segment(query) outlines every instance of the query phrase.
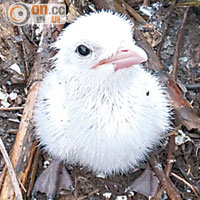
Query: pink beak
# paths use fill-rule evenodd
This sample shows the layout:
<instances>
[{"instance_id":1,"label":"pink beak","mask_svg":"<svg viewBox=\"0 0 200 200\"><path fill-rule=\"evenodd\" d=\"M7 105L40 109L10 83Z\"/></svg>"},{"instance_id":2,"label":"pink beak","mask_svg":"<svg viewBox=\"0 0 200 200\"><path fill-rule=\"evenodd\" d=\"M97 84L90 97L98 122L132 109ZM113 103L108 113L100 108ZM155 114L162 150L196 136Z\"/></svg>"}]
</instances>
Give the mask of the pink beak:
<instances>
[{"instance_id":1,"label":"pink beak","mask_svg":"<svg viewBox=\"0 0 200 200\"><path fill-rule=\"evenodd\" d=\"M95 69L105 64L113 64L114 66L114 71L116 71L120 69L127 68L137 64L141 64L143 62L147 61L148 58L146 52L141 48L135 45L133 45L132 48L128 48L120 47L117 52L116 54L111 57L107 59L105 59L101 61L96 65L93 67L91 68Z\"/></svg>"}]
</instances>

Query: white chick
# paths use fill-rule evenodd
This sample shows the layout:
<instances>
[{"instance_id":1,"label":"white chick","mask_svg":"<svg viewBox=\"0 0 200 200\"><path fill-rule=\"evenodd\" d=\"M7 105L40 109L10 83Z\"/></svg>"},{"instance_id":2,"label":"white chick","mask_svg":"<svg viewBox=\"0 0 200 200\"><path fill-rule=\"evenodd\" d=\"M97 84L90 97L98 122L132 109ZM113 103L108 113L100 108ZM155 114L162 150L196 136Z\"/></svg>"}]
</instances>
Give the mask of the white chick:
<instances>
[{"instance_id":1,"label":"white chick","mask_svg":"<svg viewBox=\"0 0 200 200\"><path fill-rule=\"evenodd\" d=\"M138 165L155 146L159 144L161 139L165 136L170 127L170 106L163 87L159 82L158 78L145 70L140 64L148 59L144 50L135 45L133 38L133 26L132 22L122 15L110 12L101 11L80 17L63 31L54 46L59 50L54 59L54 69L46 74L40 88L34 116L37 136L47 152L55 158L71 164L78 164L86 167L96 173L108 175L121 172L126 172Z\"/></svg>"}]
</instances>

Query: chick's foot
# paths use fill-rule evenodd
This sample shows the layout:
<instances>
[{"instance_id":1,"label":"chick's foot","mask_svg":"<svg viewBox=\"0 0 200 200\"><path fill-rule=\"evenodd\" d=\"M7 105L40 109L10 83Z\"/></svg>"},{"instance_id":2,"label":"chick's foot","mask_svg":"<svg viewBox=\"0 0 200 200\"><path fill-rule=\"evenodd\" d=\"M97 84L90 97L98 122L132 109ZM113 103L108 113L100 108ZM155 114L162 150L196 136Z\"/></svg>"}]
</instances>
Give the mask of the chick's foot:
<instances>
[{"instance_id":1,"label":"chick's foot","mask_svg":"<svg viewBox=\"0 0 200 200\"><path fill-rule=\"evenodd\" d=\"M53 161L48 167L48 168L44 170L40 176L36 180L32 193L33 198L35 196L37 192L45 193L47 197L48 200L50 200L54 199L57 192L63 189L72 189L73 187L72 179L71 178L65 167L61 162Z\"/></svg>"}]
</instances>

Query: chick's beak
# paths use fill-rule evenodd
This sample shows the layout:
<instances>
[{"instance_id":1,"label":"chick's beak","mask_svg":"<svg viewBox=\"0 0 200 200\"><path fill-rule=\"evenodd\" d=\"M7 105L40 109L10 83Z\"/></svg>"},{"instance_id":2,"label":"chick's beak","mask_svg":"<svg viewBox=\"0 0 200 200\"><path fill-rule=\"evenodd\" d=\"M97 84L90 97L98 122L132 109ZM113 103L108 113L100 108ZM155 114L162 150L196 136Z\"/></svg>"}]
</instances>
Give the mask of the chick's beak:
<instances>
[{"instance_id":1,"label":"chick's beak","mask_svg":"<svg viewBox=\"0 0 200 200\"><path fill-rule=\"evenodd\" d=\"M146 52L141 48L135 45L134 44L131 48L121 47L118 50L116 54L111 57L107 59L105 59L101 61L96 65L92 68L95 69L101 66L106 64L110 64L114 65L114 71L116 71L120 69L127 68L137 64L141 64L143 62L147 61L148 58Z\"/></svg>"}]
</instances>

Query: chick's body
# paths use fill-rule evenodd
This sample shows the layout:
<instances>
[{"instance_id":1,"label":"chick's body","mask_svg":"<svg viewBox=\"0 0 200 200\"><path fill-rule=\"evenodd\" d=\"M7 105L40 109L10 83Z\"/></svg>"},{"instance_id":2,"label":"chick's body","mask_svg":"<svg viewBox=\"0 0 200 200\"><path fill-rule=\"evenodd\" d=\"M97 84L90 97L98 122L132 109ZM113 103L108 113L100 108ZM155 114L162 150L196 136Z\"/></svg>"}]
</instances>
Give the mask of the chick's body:
<instances>
[{"instance_id":1,"label":"chick's body","mask_svg":"<svg viewBox=\"0 0 200 200\"><path fill-rule=\"evenodd\" d=\"M144 159L147 154L165 135L169 128L170 118L170 110L168 101L163 88L160 84L157 78L146 71L140 65L136 65L126 68L114 71L114 65L110 63L103 65L96 69L92 68L104 59L112 57L120 46L125 44L130 47L134 44L132 37L131 24L121 16L108 12L101 12L79 18L76 22L69 26L62 34L56 44L56 46L59 50L55 58L55 69L47 73L41 85L35 111L36 133L41 143L50 154L54 157L72 164L77 163L88 168L97 173L102 173L109 174L121 172L125 172L135 166ZM82 56L77 53L77 46L85 44L91 51L88 56ZM84 28L78 33L74 32L84 24ZM96 24L96 26L89 30L86 28Z\"/></svg>"}]
</instances>

